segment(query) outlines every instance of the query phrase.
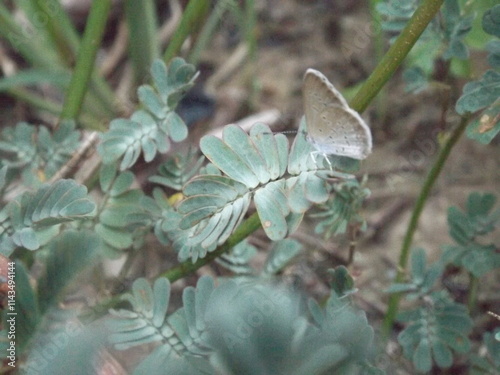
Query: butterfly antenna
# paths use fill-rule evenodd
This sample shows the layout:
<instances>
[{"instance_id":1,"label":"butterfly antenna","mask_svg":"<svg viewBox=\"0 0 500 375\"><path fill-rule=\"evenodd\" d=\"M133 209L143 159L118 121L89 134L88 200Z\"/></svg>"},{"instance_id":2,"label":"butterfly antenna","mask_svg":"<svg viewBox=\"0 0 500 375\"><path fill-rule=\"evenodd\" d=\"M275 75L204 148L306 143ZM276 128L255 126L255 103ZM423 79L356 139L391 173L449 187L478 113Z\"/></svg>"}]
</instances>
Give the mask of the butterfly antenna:
<instances>
[{"instance_id":1,"label":"butterfly antenna","mask_svg":"<svg viewBox=\"0 0 500 375\"><path fill-rule=\"evenodd\" d=\"M273 132L273 134L295 134L299 132L296 130L287 130L283 131Z\"/></svg>"}]
</instances>

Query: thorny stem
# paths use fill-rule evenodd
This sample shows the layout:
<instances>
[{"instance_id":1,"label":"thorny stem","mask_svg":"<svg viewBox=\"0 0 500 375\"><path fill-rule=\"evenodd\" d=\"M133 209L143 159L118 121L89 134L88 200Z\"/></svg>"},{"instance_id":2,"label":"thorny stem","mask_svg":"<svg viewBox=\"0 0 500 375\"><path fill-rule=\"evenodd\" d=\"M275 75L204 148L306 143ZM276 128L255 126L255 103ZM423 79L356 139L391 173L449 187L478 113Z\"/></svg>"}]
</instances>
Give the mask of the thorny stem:
<instances>
[{"instance_id":1,"label":"thorny stem","mask_svg":"<svg viewBox=\"0 0 500 375\"><path fill-rule=\"evenodd\" d=\"M452 149L463 133L468 123L469 116L463 116L459 125L453 132L444 145L427 176L425 180L412 212L412 215L402 245L398 266L398 273L393 283L400 283L404 281L404 277L406 273L406 268L414 235L417 228L419 219L431 190L439 175ZM393 324L398 311L398 306L401 294L395 293L390 297L388 310L384 320L383 327L384 334L387 336L391 330Z\"/></svg>"}]
</instances>

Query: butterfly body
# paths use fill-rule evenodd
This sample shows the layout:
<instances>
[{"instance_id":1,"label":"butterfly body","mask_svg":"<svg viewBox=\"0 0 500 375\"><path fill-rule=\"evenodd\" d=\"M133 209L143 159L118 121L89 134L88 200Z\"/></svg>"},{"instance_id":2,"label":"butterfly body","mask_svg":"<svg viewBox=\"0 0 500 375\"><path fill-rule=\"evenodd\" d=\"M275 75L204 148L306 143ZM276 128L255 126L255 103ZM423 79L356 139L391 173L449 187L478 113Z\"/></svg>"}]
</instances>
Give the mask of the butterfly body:
<instances>
[{"instance_id":1,"label":"butterfly body","mask_svg":"<svg viewBox=\"0 0 500 375\"><path fill-rule=\"evenodd\" d=\"M360 160L366 158L372 149L372 136L369 128L359 114L351 109L342 95L328 80L322 73L313 69L308 69L304 77L304 101L305 115L308 132L307 139L314 146L318 153L326 155L333 155L344 156Z\"/></svg>"}]
</instances>

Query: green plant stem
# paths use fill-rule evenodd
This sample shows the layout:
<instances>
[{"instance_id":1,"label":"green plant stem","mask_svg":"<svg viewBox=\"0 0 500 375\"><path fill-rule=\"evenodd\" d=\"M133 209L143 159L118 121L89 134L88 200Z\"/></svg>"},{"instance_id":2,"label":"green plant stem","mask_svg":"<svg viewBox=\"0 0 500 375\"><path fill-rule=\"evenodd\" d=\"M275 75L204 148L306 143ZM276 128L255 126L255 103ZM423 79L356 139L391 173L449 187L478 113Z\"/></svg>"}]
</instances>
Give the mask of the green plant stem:
<instances>
[{"instance_id":1,"label":"green plant stem","mask_svg":"<svg viewBox=\"0 0 500 375\"><path fill-rule=\"evenodd\" d=\"M250 234L260 228L261 224L257 213L254 213L235 230L225 243L220 246L214 251L209 253L203 258L198 260L194 263L187 261L174 268L168 270L159 276L161 277L166 277L172 282L173 282L195 271L223 254L246 238Z\"/></svg>"},{"instance_id":2,"label":"green plant stem","mask_svg":"<svg viewBox=\"0 0 500 375\"><path fill-rule=\"evenodd\" d=\"M62 119L76 119L81 110L84 98L89 86L90 79L95 65L95 58L101 42L109 12L111 8L112 0L101 0L97 1L93 1L90 11L85 31L79 51L76 65L68 90L60 118Z\"/></svg>"},{"instance_id":3,"label":"green plant stem","mask_svg":"<svg viewBox=\"0 0 500 375\"><path fill-rule=\"evenodd\" d=\"M377 95L375 106L376 106L377 116L379 122L384 123L386 119L387 115L388 105L388 91L386 86L384 85ZM381 27L374 27L375 33L373 36L374 38L374 43L375 53L377 61L381 61L383 57L385 49L385 43L386 41ZM381 2L380 0L369 0L370 9L370 13L372 17L373 23L380 26L382 24L382 20L380 15L376 8L377 4Z\"/></svg>"},{"instance_id":4,"label":"green plant stem","mask_svg":"<svg viewBox=\"0 0 500 375\"><path fill-rule=\"evenodd\" d=\"M78 36L74 30L67 16L57 0L31 0L17 4L26 12L34 24L31 28L21 26L5 6L0 3L0 36L4 37L32 66L46 70L51 74L57 73L68 74L68 68L74 59L74 55L79 43ZM100 77L94 75L92 89L94 103L91 103L93 112L100 111L102 107L110 118L114 117L114 94L105 81ZM71 58L67 55L72 52ZM83 126L87 125L82 121Z\"/></svg>"},{"instance_id":5,"label":"green plant stem","mask_svg":"<svg viewBox=\"0 0 500 375\"><path fill-rule=\"evenodd\" d=\"M258 79L255 80L257 67L257 43L256 26L257 18L255 0L245 0L244 18L245 22L245 38L248 49L248 56L249 60L248 69L248 75L250 78L250 93L248 102L249 108L256 108L257 106L258 95L260 91L261 85Z\"/></svg>"},{"instance_id":6,"label":"green plant stem","mask_svg":"<svg viewBox=\"0 0 500 375\"><path fill-rule=\"evenodd\" d=\"M434 16L439 10L444 0L423 0L421 4L415 12L399 36L372 73L353 99L350 104L352 108L361 113L366 109L369 104L390 78L402 62Z\"/></svg>"},{"instance_id":7,"label":"green plant stem","mask_svg":"<svg viewBox=\"0 0 500 375\"><path fill-rule=\"evenodd\" d=\"M76 58L77 53L80 47L80 37L68 16L58 0L32 0L41 12L47 16L47 32L50 37L55 49L59 51L59 58L64 61L67 67L72 67ZM94 72L89 93L94 101L94 103L89 103L92 107L94 113L96 106L103 108L105 114L112 118L115 116L115 95L105 80Z\"/></svg>"},{"instance_id":8,"label":"green plant stem","mask_svg":"<svg viewBox=\"0 0 500 375\"><path fill-rule=\"evenodd\" d=\"M213 9L211 13L200 32L200 35L197 40L187 60L189 62L196 66L200 58L202 52L208 44L212 38L218 26L219 22L228 10L228 8L233 4L229 1L219 1L215 3L215 4Z\"/></svg>"},{"instance_id":9,"label":"green plant stem","mask_svg":"<svg viewBox=\"0 0 500 375\"><path fill-rule=\"evenodd\" d=\"M470 283L469 282L468 302L468 306L469 314L472 315L476 307L477 296L479 285L479 279L476 277L471 273L469 273L469 277Z\"/></svg>"},{"instance_id":10,"label":"green plant stem","mask_svg":"<svg viewBox=\"0 0 500 375\"><path fill-rule=\"evenodd\" d=\"M42 43L36 34L36 29L32 30L25 27L21 27L7 8L1 1L0 4L0 36L1 36L10 42L11 46L21 54L25 60L34 66L41 67L54 70L60 68L61 66L56 54L49 48L46 43Z\"/></svg>"},{"instance_id":11,"label":"green plant stem","mask_svg":"<svg viewBox=\"0 0 500 375\"><path fill-rule=\"evenodd\" d=\"M171 59L178 54L186 38L200 29L204 19L209 10L210 1L206 0L190 0L184 11L181 21L177 29L164 54L164 61L168 64Z\"/></svg>"},{"instance_id":12,"label":"green plant stem","mask_svg":"<svg viewBox=\"0 0 500 375\"><path fill-rule=\"evenodd\" d=\"M65 61L67 66L71 66L80 42L78 34L73 26L70 19L66 13L58 0L32 0L33 5L43 16L46 21L46 31L55 49L59 51L59 56Z\"/></svg>"},{"instance_id":13,"label":"green plant stem","mask_svg":"<svg viewBox=\"0 0 500 375\"><path fill-rule=\"evenodd\" d=\"M434 162L425 180L414 207L403 242L399 257L398 270L394 283L403 283L406 272L406 268L414 235L417 228L419 219L431 190L439 175L452 149L463 133L469 120L469 116L463 116L459 125L452 133L440 151L437 158ZM383 329L386 336L389 334L398 311L398 306L401 294L395 293L390 297L388 310L383 323Z\"/></svg>"},{"instance_id":14,"label":"green plant stem","mask_svg":"<svg viewBox=\"0 0 500 375\"><path fill-rule=\"evenodd\" d=\"M248 52L251 62L255 64L257 57L256 53L257 49L256 25L257 19L255 0L246 0L245 3L245 38L249 48L249 52Z\"/></svg>"},{"instance_id":15,"label":"green plant stem","mask_svg":"<svg viewBox=\"0 0 500 375\"><path fill-rule=\"evenodd\" d=\"M151 0L125 0L125 11L129 33L129 52L134 69L136 82L143 83L149 75L150 68L154 59L159 56L159 45L157 35L158 24L155 5L155 1Z\"/></svg>"}]
</instances>

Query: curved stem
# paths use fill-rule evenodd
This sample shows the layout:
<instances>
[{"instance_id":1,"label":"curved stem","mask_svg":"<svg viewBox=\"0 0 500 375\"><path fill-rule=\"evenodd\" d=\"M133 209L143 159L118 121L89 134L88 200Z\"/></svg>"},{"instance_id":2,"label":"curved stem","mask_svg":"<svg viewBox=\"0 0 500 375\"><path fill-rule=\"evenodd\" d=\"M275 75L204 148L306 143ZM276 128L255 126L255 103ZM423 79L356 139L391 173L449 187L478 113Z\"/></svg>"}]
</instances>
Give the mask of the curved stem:
<instances>
[{"instance_id":1,"label":"curved stem","mask_svg":"<svg viewBox=\"0 0 500 375\"><path fill-rule=\"evenodd\" d=\"M423 185L413 210L412 215L402 245L398 266L398 273L393 283L401 283L404 279L406 267L410 253L410 249L416 229L417 229L419 219L431 190L439 175L452 149L463 133L469 120L469 116L464 116L459 125L453 132L441 150L426 178ZM394 321L397 314L399 301L401 296L399 293L393 293L390 298L388 310L384 320L383 327L385 335L388 335L392 327Z\"/></svg>"},{"instance_id":2,"label":"curved stem","mask_svg":"<svg viewBox=\"0 0 500 375\"><path fill-rule=\"evenodd\" d=\"M434 16L439 10L444 0L424 0L415 12L404 29L364 84L350 103L351 107L360 113L364 111L369 104L390 78L402 62Z\"/></svg>"}]
</instances>

